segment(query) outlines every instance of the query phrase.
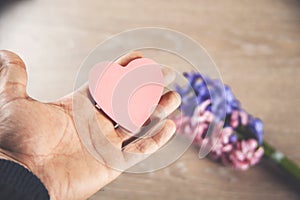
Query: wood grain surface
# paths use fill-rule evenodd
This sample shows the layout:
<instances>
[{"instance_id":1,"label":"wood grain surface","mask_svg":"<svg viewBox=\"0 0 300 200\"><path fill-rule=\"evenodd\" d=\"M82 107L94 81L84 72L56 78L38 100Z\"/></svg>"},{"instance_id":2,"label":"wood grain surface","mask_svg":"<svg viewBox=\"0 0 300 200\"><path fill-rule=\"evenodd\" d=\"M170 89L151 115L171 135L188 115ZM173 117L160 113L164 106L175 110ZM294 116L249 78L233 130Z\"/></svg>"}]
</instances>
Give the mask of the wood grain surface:
<instances>
[{"instance_id":1,"label":"wood grain surface","mask_svg":"<svg viewBox=\"0 0 300 200\"><path fill-rule=\"evenodd\" d=\"M265 121L265 139L300 165L300 122L300 19L300 1L296 0L210 0L188 0L184 1L166 0L143 1L131 0L119 1L89 0L21 0L17 1L9 0L0 2L0 49L8 49L17 53L24 59L28 67L29 79L28 91L31 96L40 100L49 101L56 99L72 91L77 71L82 61L97 44L113 35L125 30L138 27L155 26L174 29L188 35L203 45L215 61L222 75L224 82L230 85L246 110ZM203 199L279 199L300 199L300 187L274 166L266 161L246 172L233 171L207 159L199 160L197 156L198 149L191 147L183 156L170 166L152 173L138 174L123 174L116 180L102 189L90 199L92 200L109 199Z\"/></svg>"}]
</instances>

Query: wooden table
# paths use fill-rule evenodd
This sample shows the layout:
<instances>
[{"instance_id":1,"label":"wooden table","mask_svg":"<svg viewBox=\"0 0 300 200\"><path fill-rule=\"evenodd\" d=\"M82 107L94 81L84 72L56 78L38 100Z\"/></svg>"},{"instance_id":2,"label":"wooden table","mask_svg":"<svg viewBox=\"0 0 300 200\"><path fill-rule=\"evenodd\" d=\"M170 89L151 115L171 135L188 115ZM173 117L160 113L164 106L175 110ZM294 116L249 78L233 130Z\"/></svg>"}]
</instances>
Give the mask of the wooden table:
<instances>
[{"instance_id":1,"label":"wooden table","mask_svg":"<svg viewBox=\"0 0 300 200\"><path fill-rule=\"evenodd\" d=\"M17 1L9 0L0 4L0 48L17 52L27 62L29 77L28 93L35 98L45 101L50 101L72 91L76 73L82 60L98 43L119 32L136 27L155 26L171 28L189 35L203 45L212 56L219 68L225 83L229 84L246 109L252 114L261 118L265 123L265 139L300 165L299 147L300 133L300 108L299 103L300 93L300 2L296 0L235 1L231 0L222 1L218 0L154 1L110 1L96 0L92 1L76 0L23 0ZM191 147L182 157L170 166L153 173L137 174L124 174L114 182L106 186L90 199L229 199L300 199L299 185L292 184L278 169L266 161L246 172L233 171L207 159L198 160L196 148Z\"/></svg>"}]
</instances>

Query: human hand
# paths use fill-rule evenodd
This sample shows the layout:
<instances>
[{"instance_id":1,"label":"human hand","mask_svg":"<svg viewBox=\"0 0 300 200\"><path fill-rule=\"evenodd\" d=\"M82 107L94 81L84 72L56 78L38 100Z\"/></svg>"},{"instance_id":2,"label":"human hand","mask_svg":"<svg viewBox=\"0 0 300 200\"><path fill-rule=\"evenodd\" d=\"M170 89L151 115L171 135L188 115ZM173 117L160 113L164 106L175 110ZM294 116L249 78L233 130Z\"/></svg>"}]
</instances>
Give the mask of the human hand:
<instances>
[{"instance_id":1,"label":"human hand","mask_svg":"<svg viewBox=\"0 0 300 200\"><path fill-rule=\"evenodd\" d=\"M82 143L80 139L78 131L75 125L75 120L73 102L74 97L85 108L80 111L78 116L83 124L89 125L95 122L99 129L88 129L86 134L92 135L96 135L100 129L107 139L111 143L119 150L120 161L130 163L128 166L141 160L131 162L129 157L124 156L125 152L129 152L147 154L155 152L171 138L175 131L175 124L170 120L165 120L163 126L159 129L155 135L132 142L123 148L122 145L125 141L130 141L130 135L127 134L120 128L115 129L113 124L107 116L100 110L96 109L93 102L90 98L88 88L86 85L73 93L66 96L54 102L48 103L43 103L33 99L28 96L26 91L27 81L27 75L25 65L21 59L13 53L8 51L0 51L0 158L14 161L27 168L40 178L43 183L48 190L50 196L52 200L61 199L66 200L85 199L89 197L101 188L119 176L122 171L110 167L108 163L99 161L95 159ZM162 96L159 105L162 110L154 113L161 118L159 113L163 112L165 116L173 112L180 104L180 96L174 92L168 92ZM128 64L131 60L142 57L140 53L135 52L127 55L118 60L119 64L124 66ZM94 118L91 120L90 115L85 114L86 109L93 113ZM166 80L170 79L170 75L166 69L164 72ZM99 155L104 158L106 144L103 144L103 155Z\"/></svg>"}]
</instances>

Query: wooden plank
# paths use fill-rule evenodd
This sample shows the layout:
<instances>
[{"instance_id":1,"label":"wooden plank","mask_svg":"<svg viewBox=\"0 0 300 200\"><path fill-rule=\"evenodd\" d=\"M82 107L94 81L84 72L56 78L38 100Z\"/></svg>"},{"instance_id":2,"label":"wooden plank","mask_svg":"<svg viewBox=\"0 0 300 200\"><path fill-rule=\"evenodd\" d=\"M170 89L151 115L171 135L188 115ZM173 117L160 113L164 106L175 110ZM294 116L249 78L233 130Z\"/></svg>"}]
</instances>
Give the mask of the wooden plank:
<instances>
[{"instance_id":1,"label":"wooden plank","mask_svg":"<svg viewBox=\"0 0 300 200\"><path fill-rule=\"evenodd\" d=\"M146 26L158 26L170 28L180 31L192 37L204 46L212 56L219 68L225 83L229 84L246 109L255 116L259 116L265 123L266 139L300 165L299 147L300 113L299 101L300 69L300 1L294 0L236 1L232 0L222 1L217 0L207 1L202 0L172 1L107 1L101 0L89 1L53 0L49 1L43 0L28 1L24 0L1 4L0 13L0 48L14 51L20 54L27 63L29 75L29 92L33 97L45 101L50 101L72 91L76 73L82 60L97 44L114 34L127 29ZM207 159L198 160L196 148L190 148L179 160L170 166L154 173L142 174L125 174L98 192L92 199L248 199L299 199L299 188L293 189L290 182L276 168L265 162L246 172L237 172L223 167ZM170 63L178 64L173 59Z\"/></svg>"}]
</instances>

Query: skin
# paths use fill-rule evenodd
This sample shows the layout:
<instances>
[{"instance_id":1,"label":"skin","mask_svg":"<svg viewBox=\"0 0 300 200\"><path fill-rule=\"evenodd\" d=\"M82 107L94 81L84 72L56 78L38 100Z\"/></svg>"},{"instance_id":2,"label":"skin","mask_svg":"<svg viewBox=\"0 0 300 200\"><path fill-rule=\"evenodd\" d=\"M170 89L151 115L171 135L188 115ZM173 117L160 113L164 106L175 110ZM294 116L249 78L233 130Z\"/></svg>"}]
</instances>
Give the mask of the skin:
<instances>
[{"instance_id":1,"label":"skin","mask_svg":"<svg viewBox=\"0 0 300 200\"><path fill-rule=\"evenodd\" d=\"M99 157L106 158L109 154L105 153L107 141L116 147L119 161L126 164L126 168L132 166L146 157L140 156L138 159L133 156L128 156L128 152L132 153L149 154L153 153L161 147L171 138L175 131L175 124L170 120L166 120L153 136L134 141L122 128L114 128L113 124L110 120L102 111L95 108L94 104L90 97L87 85L83 86L78 90L54 102L46 103L40 102L29 97L26 91L27 79L26 67L23 61L14 53L7 51L0 51L0 158L10 160L18 163L34 173L43 183L47 189L52 200L79 200L88 198L104 186L119 176L124 169L119 170L111 168L105 161L100 162L92 155L94 150L88 151L82 143L80 139L74 122L73 109L73 98L77 98L77 102L80 102L84 108L88 108L94 117L92 121L85 113L84 109L79 114L78 118L85 124L91 125L95 122L99 129L90 128L86 130L89 135L96 135L100 130L108 140L103 140ZM173 112L180 104L180 98L178 94L174 92L168 92L162 96L159 104L161 109L154 112L154 115L162 120L162 113L166 116ZM133 52L124 56L117 61L120 65L125 66L134 59L142 57L141 53ZM166 69L163 71L166 83L172 79L171 71ZM128 143L128 145L122 148L123 143Z\"/></svg>"}]
</instances>

